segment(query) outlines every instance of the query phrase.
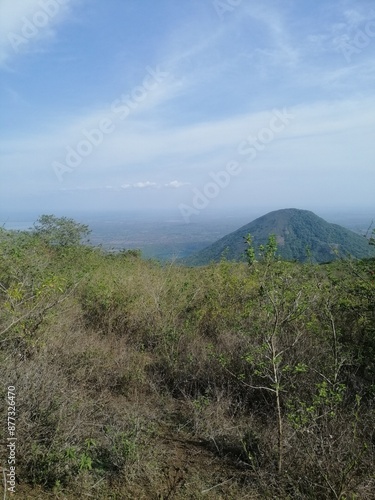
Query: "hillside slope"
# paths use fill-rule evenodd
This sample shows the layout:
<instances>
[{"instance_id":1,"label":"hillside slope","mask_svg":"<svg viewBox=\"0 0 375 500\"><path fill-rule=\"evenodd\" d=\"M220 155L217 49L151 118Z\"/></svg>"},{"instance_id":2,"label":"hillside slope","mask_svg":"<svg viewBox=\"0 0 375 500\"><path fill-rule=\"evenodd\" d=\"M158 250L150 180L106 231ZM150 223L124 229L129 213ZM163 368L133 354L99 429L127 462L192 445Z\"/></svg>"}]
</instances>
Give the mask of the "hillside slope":
<instances>
[{"instance_id":1,"label":"hillside slope","mask_svg":"<svg viewBox=\"0 0 375 500\"><path fill-rule=\"evenodd\" d=\"M205 265L212 261L219 261L223 255L229 260L243 260L246 247L244 238L248 233L252 235L255 248L266 243L270 234L276 235L278 246L278 255L287 260L296 260L302 262L309 258L318 263L335 260L337 256L342 257L350 255L356 258L375 257L375 249L369 245L365 238L343 227L336 224L329 223L310 211L291 208L271 212L257 219L220 239L209 246L184 260L186 265ZM307 256L309 248L310 257Z\"/></svg>"},{"instance_id":2,"label":"hillside slope","mask_svg":"<svg viewBox=\"0 0 375 500\"><path fill-rule=\"evenodd\" d=\"M0 229L0 379L5 382L0 395L7 404L10 425L1 427L0 438L4 444L16 428L16 479L0 481L0 498L10 498L9 487L15 489L15 498L80 500L84 498L140 500L335 499L375 499L374 397L375 393L375 259L351 262L339 261L323 266L269 260L256 262L252 267L230 261L198 268L162 264L154 260L144 260L133 250L115 253L83 244L76 236L86 232L86 227L68 218L41 217L30 232L13 232ZM14 452L14 446L7 450L8 459Z\"/></svg>"}]
</instances>

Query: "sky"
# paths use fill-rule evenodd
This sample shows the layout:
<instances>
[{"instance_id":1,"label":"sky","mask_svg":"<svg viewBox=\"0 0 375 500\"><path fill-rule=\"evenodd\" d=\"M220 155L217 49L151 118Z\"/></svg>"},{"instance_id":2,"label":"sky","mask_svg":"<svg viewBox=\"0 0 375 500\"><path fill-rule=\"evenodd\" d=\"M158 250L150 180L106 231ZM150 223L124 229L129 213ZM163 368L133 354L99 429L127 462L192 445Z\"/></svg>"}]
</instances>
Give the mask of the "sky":
<instances>
[{"instance_id":1,"label":"sky","mask_svg":"<svg viewBox=\"0 0 375 500\"><path fill-rule=\"evenodd\" d=\"M77 0L0 0L0 213L38 212L62 214L76 210L89 212L168 209L189 223L208 211L249 210L264 208L349 209L375 209L375 6L372 0L317 0L313 2L282 0Z\"/></svg>"}]
</instances>

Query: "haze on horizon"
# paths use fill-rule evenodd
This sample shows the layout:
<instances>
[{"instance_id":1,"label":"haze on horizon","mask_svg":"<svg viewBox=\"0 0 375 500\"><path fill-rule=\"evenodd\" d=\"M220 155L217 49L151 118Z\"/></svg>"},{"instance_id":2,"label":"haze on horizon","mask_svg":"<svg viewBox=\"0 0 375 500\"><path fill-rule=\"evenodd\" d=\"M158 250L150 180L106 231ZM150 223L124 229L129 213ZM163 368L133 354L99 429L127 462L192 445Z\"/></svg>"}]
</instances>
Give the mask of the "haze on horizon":
<instances>
[{"instance_id":1,"label":"haze on horizon","mask_svg":"<svg viewBox=\"0 0 375 500\"><path fill-rule=\"evenodd\" d=\"M56 213L140 210L168 210L182 217L190 211L190 221L209 211L243 207L247 209L296 207L314 210L324 209L375 208L374 196L375 174L375 98L373 85L375 69L375 11L371 0L338 0L334 2L295 2L223 0L160 1L78 0L2 0L0 7L0 129L0 212L9 214L23 212Z\"/></svg>"}]
</instances>

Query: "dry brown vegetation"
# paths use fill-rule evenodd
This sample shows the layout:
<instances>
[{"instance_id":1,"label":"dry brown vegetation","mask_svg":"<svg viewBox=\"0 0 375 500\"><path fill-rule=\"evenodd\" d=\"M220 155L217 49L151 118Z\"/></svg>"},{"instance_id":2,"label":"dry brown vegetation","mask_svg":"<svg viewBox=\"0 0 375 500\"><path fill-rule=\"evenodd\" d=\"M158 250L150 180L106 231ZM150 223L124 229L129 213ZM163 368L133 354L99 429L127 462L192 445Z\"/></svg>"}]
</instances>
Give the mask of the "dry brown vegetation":
<instances>
[{"instance_id":1,"label":"dry brown vegetation","mask_svg":"<svg viewBox=\"0 0 375 500\"><path fill-rule=\"evenodd\" d=\"M375 365L374 261L342 262L326 266L303 265L276 261L266 248L263 260L248 265L225 262L197 269L144 261L134 252L112 255L89 247L52 244L36 234L0 233L0 353L3 402L9 385L16 386L17 422L17 498L182 499L307 499L375 499L375 445L374 420ZM6 427L2 425L2 443L6 438Z\"/></svg>"}]
</instances>

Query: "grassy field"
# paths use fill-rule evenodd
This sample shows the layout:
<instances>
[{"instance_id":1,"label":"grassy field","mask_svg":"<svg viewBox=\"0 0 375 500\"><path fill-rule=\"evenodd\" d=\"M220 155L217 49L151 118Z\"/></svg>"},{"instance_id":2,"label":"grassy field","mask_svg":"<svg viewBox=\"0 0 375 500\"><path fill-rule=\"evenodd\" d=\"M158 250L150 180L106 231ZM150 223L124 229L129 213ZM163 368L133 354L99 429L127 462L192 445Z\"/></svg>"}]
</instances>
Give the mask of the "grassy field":
<instances>
[{"instance_id":1,"label":"grassy field","mask_svg":"<svg viewBox=\"0 0 375 500\"><path fill-rule=\"evenodd\" d=\"M76 242L74 230L64 240L53 225L29 233L0 231L0 359L2 400L7 400L7 386L16 387L16 498L179 499L332 499L375 499L375 436L374 432L375 358L375 261L341 261L324 266L277 261L272 246L266 248L259 262L234 264L226 261L201 268L189 268L142 259L136 251L112 254ZM1 443L7 442L6 407L2 413ZM2 465L6 467L7 449L2 447Z\"/></svg>"}]
</instances>

